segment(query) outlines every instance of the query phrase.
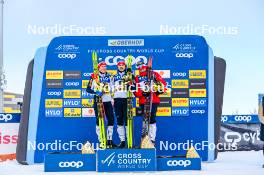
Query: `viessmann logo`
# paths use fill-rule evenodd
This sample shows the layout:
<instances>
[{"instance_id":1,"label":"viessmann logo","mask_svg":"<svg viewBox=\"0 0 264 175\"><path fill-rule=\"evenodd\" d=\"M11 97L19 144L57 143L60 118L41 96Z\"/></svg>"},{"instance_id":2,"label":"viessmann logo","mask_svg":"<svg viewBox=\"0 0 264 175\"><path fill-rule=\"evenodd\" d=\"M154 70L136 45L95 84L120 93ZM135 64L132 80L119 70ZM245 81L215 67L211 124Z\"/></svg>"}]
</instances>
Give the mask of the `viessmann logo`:
<instances>
[{"instance_id":1,"label":"viessmann logo","mask_svg":"<svg viewBox=\"0 0 264 175\"><path fill-rule=\"evenodd\" d=\"M108 46L144 46L144 39L111 39L109 40L108 41Z\"/></svg>"},{"instance_id":2,"label":"viessmann logo","mask_svg":"<svg viewBox=\"0 0 264 175\"><path fill-rule=\"evenodd\" d=\"M74 161L70 161L72 162L59 162L59 167L64 168L78 168L76 169L83 167L84 163L81 161L76 161L78 162Z\"/></svg>"}]
</instances>

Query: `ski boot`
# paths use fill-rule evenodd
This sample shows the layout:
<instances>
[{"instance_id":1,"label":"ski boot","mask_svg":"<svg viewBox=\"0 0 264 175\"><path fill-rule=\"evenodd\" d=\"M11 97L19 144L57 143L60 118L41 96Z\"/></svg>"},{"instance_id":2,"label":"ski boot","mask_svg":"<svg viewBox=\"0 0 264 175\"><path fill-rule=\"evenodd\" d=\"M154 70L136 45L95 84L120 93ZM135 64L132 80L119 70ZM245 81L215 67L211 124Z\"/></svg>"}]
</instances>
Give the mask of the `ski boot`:
<instances>
[{"instance_id":1,"label":"ski boot","mask_svg":"<svg viewBox=\"0 0 264 175\"><path fill-rule=\"evenodd\" d=\"M117 148L122 149L126 147L125 141L121 141L119 145L118 144Z\"/></svg>"},{"instance_id":2,"label":"ski boot","mask_svg":"<svg viewBox=\"0 0 264 175\"><path fill-rule=\"evenodd\" d=\"M114 144L112 140L107 140L107 148L111 148L109 149L115 148L118 146Z\"/></svg>"}]
</instances>

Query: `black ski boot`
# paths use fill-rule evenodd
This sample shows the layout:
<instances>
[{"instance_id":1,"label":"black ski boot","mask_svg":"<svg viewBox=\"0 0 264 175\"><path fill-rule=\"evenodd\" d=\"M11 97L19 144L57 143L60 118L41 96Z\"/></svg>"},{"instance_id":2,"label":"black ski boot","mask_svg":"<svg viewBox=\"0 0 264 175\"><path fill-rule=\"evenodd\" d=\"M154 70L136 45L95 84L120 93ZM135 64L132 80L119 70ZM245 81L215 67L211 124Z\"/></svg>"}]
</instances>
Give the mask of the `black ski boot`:
<instances>
[{"instance_id":1,"label":"black ski boot","mask_svg":"<svg viewBox=\"0 0 264 175\"><path fill-rule=\"evenodd\" d=\"M118 144L117 148L122 149L126 147L126 145L125 141L121 141L119 145Z\"/></svg>"},{"instance_id":2,"label":"black ski boot","mask_svg":"<svg viewBox=\"0 0 264 175\"><path fill-rule=\"evenodd\" d=\"M112 140L107 140L107 148L111 148L109 149L115 148L118 146L114 144Z\"/></svg>"}]
</instances>

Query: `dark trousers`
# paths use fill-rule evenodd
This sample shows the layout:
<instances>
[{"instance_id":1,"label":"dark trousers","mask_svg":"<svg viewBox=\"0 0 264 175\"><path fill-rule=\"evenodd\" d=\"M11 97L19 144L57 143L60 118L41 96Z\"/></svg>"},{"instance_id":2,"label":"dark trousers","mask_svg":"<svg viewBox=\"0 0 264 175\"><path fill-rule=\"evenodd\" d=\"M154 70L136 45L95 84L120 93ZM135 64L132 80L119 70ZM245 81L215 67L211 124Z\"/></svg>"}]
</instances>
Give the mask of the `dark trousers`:
<instances>
[{"instance_id":1,"label":"dark trousers","mask_svg":"<svg viewBox=\"0 0 264 175\"><path fill-rule=\"evenodd\" d=\"M114 101L114 107L115 113L117 120L117 125L123 126L125 124L126 127L127 125L127 99L125 98L115 98Z\"/></svg>"}]
</instances>

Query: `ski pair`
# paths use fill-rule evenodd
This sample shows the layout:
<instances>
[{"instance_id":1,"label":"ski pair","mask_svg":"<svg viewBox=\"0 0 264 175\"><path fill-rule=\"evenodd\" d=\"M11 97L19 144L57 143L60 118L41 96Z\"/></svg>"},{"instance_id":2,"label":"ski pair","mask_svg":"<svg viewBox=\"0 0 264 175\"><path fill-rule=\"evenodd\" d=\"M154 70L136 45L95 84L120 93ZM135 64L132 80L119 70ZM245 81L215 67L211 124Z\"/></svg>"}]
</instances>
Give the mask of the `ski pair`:
<instances>
[{"instance_id":1,"label":"ski pair","mask_svg":"<svg viewBox=\"0 0 264 175\"><path fill-rule=\"evenodd\" d=\"M107 145L107 141L105 127L105 122L104 120L105 116L104 105L103 107L102 97L100 96L96 96L96 101L98 113L99 126L100 130L100 146L102 149L106 149ZM93 71L94 75L94 79L97 84L101 83L100 82L99 76L98 63L97 54L96 52L92 52Z\"/></svg>"}]
</instances>

